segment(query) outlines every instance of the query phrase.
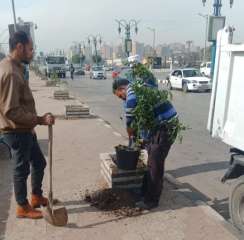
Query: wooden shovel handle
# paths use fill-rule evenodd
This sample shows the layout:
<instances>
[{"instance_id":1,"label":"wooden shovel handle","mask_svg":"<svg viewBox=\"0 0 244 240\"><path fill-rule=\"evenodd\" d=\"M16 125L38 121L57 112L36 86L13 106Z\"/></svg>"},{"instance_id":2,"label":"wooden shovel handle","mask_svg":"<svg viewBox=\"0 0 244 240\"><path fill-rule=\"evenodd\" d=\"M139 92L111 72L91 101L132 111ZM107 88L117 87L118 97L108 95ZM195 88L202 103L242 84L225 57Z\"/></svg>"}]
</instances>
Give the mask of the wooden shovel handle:
<instances>
[{"instance_id":1,"label":"wooden shovel handle","mask_svg":"<svg viewBox=\"0 0 244 240\"><path fill-rule=\"evenodd\" d=\"M53 209L53 188L52 190L53 186L52 167L52 159L53 161L52 157L53 145L53 129L52 125L49 125L48 128L48 153L49 169L49 202L51 210Z\"/></svg>"}]
</instances>

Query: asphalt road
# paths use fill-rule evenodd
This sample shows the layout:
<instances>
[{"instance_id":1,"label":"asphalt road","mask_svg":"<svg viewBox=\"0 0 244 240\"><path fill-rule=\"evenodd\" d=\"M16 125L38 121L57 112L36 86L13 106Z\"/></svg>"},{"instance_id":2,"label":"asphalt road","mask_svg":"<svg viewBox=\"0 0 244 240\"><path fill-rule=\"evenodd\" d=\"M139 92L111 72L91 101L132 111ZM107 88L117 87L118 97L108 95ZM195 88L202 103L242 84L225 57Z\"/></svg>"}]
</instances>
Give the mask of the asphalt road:
<instances>
[{"instance_id":1,"label":"asphalt road","mask_svg":"<svg viewBox=\"0 0 244 240\"><path fill-rule=\"evenodd\" d=\"M206 129L209 105L211 93L189 93L185 94L180 91L173 90L173 101L180 116L182 122L190 128L184 134L184 138L182 143L176 142L172 148L166 162L166 170L174 176L188 188L193 189L188 193L192 197L198 200L202 200L206 202L214 208L227 219L229 218L228 209L228 197L230 189L230 183L222 184L220 180L228 166L229 156L229 147L218 140L212 139ZM81 97L90 107L92 111L110 123L114 129L126 136L123 120L120 119L123 114L122 102L112 94L112 80L110 76L105 80L92 80L85 76L77 77L73 80L68 80L70 89L74 95ZM166 74L156 74L163 80Z\"/></svg>"}]
</instances>

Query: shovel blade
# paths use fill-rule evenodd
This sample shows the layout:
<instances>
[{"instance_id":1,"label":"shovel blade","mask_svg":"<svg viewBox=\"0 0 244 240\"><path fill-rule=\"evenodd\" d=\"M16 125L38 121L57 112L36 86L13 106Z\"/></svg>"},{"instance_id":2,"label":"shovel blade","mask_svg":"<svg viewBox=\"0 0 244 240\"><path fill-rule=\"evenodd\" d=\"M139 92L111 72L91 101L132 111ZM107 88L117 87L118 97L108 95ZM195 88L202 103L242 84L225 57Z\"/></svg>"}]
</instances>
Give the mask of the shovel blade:
<instances>
[{"instance_id":1,"label":"shovel blade","mask_svg":"<svg viewBox=\"0 0 244 240\"><path fill-rule=\"evenodd\" d=\"M68 222L68 215L67 211L65 207L58 208L53 210L53 211L49 208L51 207L48 207L43 210L43 216L46 221L50 224L54 226L66 226Z\"/></svg>"}]
</instances>

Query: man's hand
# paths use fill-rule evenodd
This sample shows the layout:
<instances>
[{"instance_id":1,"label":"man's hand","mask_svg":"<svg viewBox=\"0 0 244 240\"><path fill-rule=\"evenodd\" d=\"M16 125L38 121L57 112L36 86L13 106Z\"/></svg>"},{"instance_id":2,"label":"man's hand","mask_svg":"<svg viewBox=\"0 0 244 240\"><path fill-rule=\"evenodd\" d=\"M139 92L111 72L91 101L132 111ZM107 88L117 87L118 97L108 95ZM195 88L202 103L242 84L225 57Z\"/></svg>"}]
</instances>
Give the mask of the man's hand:
<instances>
[{"instance_id":1,"label":"man's hand","mask_svg":"<svg viewBox=\"0 0 244 240\"><path fill-rule=\"evenodd\" d=\"M55 123L55 117L50 113L46 113L45 115L39 118L39 124L42 125L54 125Z\"/></svg>"}]
</instances>

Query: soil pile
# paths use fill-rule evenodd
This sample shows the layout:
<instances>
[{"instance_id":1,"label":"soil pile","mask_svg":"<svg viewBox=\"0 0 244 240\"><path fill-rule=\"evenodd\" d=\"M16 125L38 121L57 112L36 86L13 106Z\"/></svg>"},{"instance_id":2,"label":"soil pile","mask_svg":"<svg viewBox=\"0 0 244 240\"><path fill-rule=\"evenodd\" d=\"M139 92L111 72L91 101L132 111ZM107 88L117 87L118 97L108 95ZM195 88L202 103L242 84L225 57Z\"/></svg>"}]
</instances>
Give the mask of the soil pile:
<instances>
[{"instance_id":1,"label":"soil pile","mask_svg":"<svg viewBox=\"0 0 244 240\"><path fill-rule=\"evenodd\" d=\"M86 191L84 199L86 202L90 203L91 206L95 207L100 210L110 214L113 214L117 216L124 216L128 217L137 216L141 214L141 209L135 207L135 199L133 195L129 192L125 190L119 189L101 189L103 190L99 190L92 192Z\"/></svg>"}]
</instances>

